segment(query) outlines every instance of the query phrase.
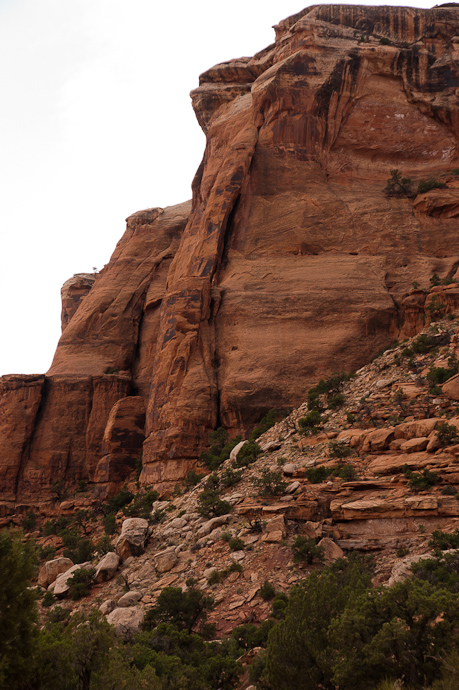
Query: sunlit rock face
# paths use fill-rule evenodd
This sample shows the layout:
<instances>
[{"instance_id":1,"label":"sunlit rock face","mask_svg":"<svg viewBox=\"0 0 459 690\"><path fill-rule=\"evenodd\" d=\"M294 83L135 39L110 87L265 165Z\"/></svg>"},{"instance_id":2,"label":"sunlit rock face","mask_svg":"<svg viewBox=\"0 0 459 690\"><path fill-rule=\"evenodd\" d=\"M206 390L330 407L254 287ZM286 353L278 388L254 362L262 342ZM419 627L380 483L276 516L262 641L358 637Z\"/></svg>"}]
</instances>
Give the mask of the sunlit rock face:
<instances>
[{"instance_id":1,"label":"sunlit rock face","mask_svg":"<svg viewBox=\"0 0 459 690\"><path fill-rule=\"evenodd\" d=\"M44 380L24 381L26 396L12 380L0 424L7 424L33 399L13 437L6 430L0 438L15 446L4 475L8 491L24 494L58 480L99 479L106 491L127 476L119 462L125 450L104 448L111 409L123 398L143 398L147 417L143 431L117 411L115 433L129 440L129 467L134 463L133 428L137 440L144 435L142 483L172 488L196 461L210 431L221 424L233 433L246 431L269 409L297 406L313 383L332 372L357 368L399 335L412 335L422 327L423 292L407 297L413 281L427 287L432 273L453 277L459 264L459 204L458 107L459 9L449 7L424 10L410 8L321 5L306 9L275 26L275 43L251 58L239 58L211 68L200 77L200 86L191 93L195 113L207 137L203 159L193 182L193 201L165 209L155 208L132 215L110 261L87 290L78 284L67 291L66 324L51 368ZM388 196L384 191L391 169L412 180L410 195ZM416 195L418 183L433 177L448 184Z\"/></svg>"}]
</instances>

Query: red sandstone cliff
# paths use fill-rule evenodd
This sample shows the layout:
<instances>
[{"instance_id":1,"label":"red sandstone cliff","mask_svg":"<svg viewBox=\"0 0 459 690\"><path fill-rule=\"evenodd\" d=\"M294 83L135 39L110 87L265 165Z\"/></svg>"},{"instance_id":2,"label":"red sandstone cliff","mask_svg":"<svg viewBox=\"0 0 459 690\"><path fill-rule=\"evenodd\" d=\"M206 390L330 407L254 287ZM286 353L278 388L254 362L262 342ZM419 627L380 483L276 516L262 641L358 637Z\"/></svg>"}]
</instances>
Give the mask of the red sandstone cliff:
<instances>
[{"instance_id":1,"label":"red sandstone cliff","mask_svg":"<svg viewBox=\"0 0 459 690\"><path fill-rule=\"evenodd\" d=\"M25 495L62 478L70 482L85 477L107 486L124 478L144 444L142 482L174 484L197 457L211 429L220 424L234 432L248 429L267 409L299 405L310 384L331 371L356 369L397 335L419 330L423 301L406 297L413 280L426 287L433 272L453 277L459 264L459 178L453 173L458 166L459 10L453 7L426 9L332 5L310 7L276 26L276 42L257 55L217 65L201 75L199 88L192 92L193 107L207 138L203 160L193 182L193 203L138 213L128 219L127 230L108 264L75 309L63 305L66 326L47 377L4 377L1 383L0 439L6 444L0 455L2 496ZM383 191L391 168L417 181L443 175L448 187L412 197L388 197Z\"/></svg>"}]
</instances>

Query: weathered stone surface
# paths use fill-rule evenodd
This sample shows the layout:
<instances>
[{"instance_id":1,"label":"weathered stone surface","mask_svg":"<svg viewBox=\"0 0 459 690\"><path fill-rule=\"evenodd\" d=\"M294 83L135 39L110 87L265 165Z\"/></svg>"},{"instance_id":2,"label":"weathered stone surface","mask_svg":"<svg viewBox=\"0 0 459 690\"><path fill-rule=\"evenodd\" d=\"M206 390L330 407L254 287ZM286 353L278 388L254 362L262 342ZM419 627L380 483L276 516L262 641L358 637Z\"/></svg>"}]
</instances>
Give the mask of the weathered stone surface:
<instances>
[{"instance_id":1,"label":"weathered stone surface","mask_svg":"<svg viewBox=\"0 0 459 690\"><path fill-rule=\"evenodd\" d=\"M145 544L148 536L148 521L141 518L129 518L123 521L121 533L116 543L116 551L122 561L124 561L131 556L140 556L144 551Z\"/></svg>"},{"instance_id":2,"label":"weathered stone surface","mask_svg":"<svg viewBox=\"0 0 459 690\"><path fill-rule=\"evenodd\" d=\"M164 573L169 571L178 563L178 558L174 550L170 549L166 549L166 550L156 553L154 557L155 568L158 573Z\"/></svg>"},{"instance_id":3,"label":"weathered stone surface","mask_svg":"<svg viewBox=\"0 0 459 690\"><path fill-rule=\"evenodd\" d=\"M318 546L322 547L324 551L324 560L326 563L330 563L344 556L343 550L331 539L327 537L325 537L319 541Z\"/></svg>"},{"instance_id":4,"label":"weathered stone surface","mask_svg":"<svg viewBox=\"0 0 459 690\"><path fill-rule=\"evenodd\" d=\"M449 379L446 383L442 385L442 391L449 399L457 401L459 400L459 374Z\"/></svg>"},{"instance_id":5,"label":"weathered stone surface","mask_svg":"<svg viewBox=\"0 0 459 690\"><path fill-rule=\"evenodd\" d=\"M109 580L113 578L117 570L120 563L120 558L117 553L113 552L108 552L97 565L95 574L94 578L95 582L100 583Z\"/></svg>"},{"instance_id":6,"label":"weathered stone surface","mask_svg":"<svg viewBox=\"0 0 459 690\"><path fill-rule=\"evenodd\" d=\"M16 494L24 452L24 448L29 446L34 428L37 413L41 402L45 377L38 375L11 375L0 377L0 483L2 499L14 498Z\"/></svg>"},{"instance_id":7,"label":"weathered stone surface","mask_svg":"<svg viewBox=\"0 0 459 690\"><path fill-rule=\"evenodd\" d=\"M69 569L62 573L57 577L55 581L48 586L48 591L50 591L58 598L65 598L69 592L70 586L69 588L68 580L72 578L74 573L81 569L89 570L88 569L92 568L92 564L89 562L85 562L85 563L73 565Z\"/></svg>"},{"instance_id":8,"label":"weathered stone surface","mask_svg":"<svg viewBox=\"0 0 459 690\"><path fill-rule=\"evenodd\" d=\"M453 456L448 455L444 453L432 455L427 452L412 453L396 455L386 455L378 456L369 462L368 469L376 474L390 474L402 471L402 468L406 463L411 470L418 470L423 468L429 464L436 464L447 463L451 461Z\"/></svg>"},{"instance_id":9,"label":"weathered stone surface","mask_svg":"<svg viewBox=\"0 0 459 690\"><path fill-rule=\"evenodd\" d=\"M215 528L228 523L230 519L230 515L225 515L221 516L218 516L209 520L202 525L197 532L197 537L200 538L210 534Z\"/></svg>"},{"instance_id":10,"label":"weathered stone surface","mask_svg":"<svg viewBox=\"0 0 459 690\"><path fill-rule=\"evenodd\" d=\"M193 201L166 209L154 208L134 214L110 261L78 304L77 282L65 293L77 310L66 303L67 323L47 378L26 394L16 391L5 401L10 419L0 417L0 432L6 422L6 453L0 452L5 493L24 496L48 489L51 481L95 478L108 485L120 476L122 454L102 451L102 437L114 403L135 391L147 405L142 482L172 489L195 464L211 430L220 423L232 433L247 433L269 407L286 408L300 404L309 385L335 371L337 358L343 371L355 370L396 337L419 330L424 296L409 287L414 280L426 284L434 271L444 276L456 270L459 250L457 227L458 185L451 171L457 163L459 79L456 54L459 17L456 7L410 8L316 5L276 25L276 41L259 55L218 64L205 72L192 95L196 115L206 134L206 150L193 184ZM390 169L396 168L417 183L422 179L444 175L448 190L432 190L415 198L386 196L384 189ZM449 311L459 302L457 287L440 286ZM20 396L29 395L35 399L30 408ZM430 435L417 431L411 438ZM399 328L399 314L407 321Z\"/></svg>"},{"instance_id":11,"label":"weathered stone surface","mask_svg":"<svg viewBox=\"0 0 459 690\"><path fill-rule=\"evenodd\" d=\"M139 632L141 624L144 618L144 612L142 608L134 606L130 607L115 608L107 617L108 623L114 626L117 633L125 639L129 639L135 633Z\"/></svg>"},{"instance_id":12,"label":"weathered stone surface","mask_svg":"<svg viewBox=\"0 0 459 690\"><path fill-rule=\"evenodd\" d=\"M56 580L59 575L69 570L74 564L69 558L61 557L48 561L40 568L38 578L38 584L42 587L46 588Z\"/></svg>"},{"instance_id":13,"label":"weathered stone surface","mask_svg":"<svg viewBox=\"0 0 459 690\"><path fill-rule=\"evenodd\" d=\"M118 599L117 604L118 607L130 607L136 604L142 597L142 593L135 591L129 591L122 596Z\"/></svg>"},{"instance_id":14,"label":"weathered stone surface","mask_svg":"<svg viewBox=\"0 0 459 690\"><path fill-rule=\"evenodd\" d=\"M390 427L386 429L378 429L369 433L365 438L363 443L362 450L365 452L379 452L388 448L390 443L394 437L394 427Z\"/></svg>"},{"instance_id":15,"label":"weathered stone surface","mask_svg":"<svg viewBox=\"0 0 459 690\"><path fill-rule=\"evenodd\" d=\"M66 328L69 322L75 313L82 300L90 291L98 275L94 273L80 273L75 275L64 283L61 289L61 301L62 305L61 320L62 332Z\"/></svg>"},{"instance_id":16,"label":"weathered stone surface","mask_svg":"<svg viewBox=\"0 0 459 690\"><path fill-rule=\"evenodd\" d=\"M116 607L116 603L113 599L109 599L105 601L100 605L99 609L102 614L107 615L111 613Z\"/></svg>"},{"instance_id":17,"label":"weathered stone surface","mask_svg":"<svg viewBox=\"0 0 459 690\"><path fill-rule=\"evenodd\" d=\"M425 437L418 438L414 438L403 442L400 446L400 450L404 453L409 453L422 451L426 449L429 443L429 439Z\"/></svg>"}]
</instances>

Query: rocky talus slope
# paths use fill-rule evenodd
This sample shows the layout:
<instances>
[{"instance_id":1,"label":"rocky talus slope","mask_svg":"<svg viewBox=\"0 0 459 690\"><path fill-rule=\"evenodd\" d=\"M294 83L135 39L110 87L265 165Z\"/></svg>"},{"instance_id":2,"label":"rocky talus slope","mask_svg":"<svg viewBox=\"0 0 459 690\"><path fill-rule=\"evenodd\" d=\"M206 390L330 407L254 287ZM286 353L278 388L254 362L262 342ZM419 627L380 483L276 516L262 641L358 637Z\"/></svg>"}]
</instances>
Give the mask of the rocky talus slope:
<instances>
[{"instance_id":1,"label":"rocky talus slope","mask_svg":"<svg viewBox=\"0 0 459 690\"><path fill-rule=\"evenodd\" d=\"M410 336L421 330L422 295L409 295L413 280L425 284L433 272L453 280L459 265L457 218L459 212L457 68L459 13L455 5L430 9L323 5L307 8L275 26L275 42L254 56L230 60L206 70L191 95L196 116L206 135L206 149L192 185L192 200L169 208L152 208L132 215L108 265L96 276L78 275L63 286L62 334L51 369L44 375L3 377L0 383L0 494L5 501L27 500L61 480L74 487L80 479L95 483L101 497L117 490L130 474L138 456L143 453L142 483L170 490L194 466L211 430L221 425L232 433L246 434L267 410L296 407L304 400L304 390L339 367L347 373L363 365L394 338ZM412 180L409 193L385 194L386 180L393 169Z\"/></svg>"},{"instance_id":2,"label":"rocky talus slope","mask_svg":"<svg viewBox=\"0 0 459 690\"><path fill-rule=\"evenodd\" d=\"M194 487L177 489L175 497L157 499L151 506L151 519L127 517L122 510L116 514L116 532L104 547L112 552L77 566L63 557L60 537L43 535L37 528L53 515L75 519L81 509L93 510L96 518L86 521L86 532L95 542L102 533L99 502L87 494L78 494L59 503L51 500L17 506L16 513L2 519L2 524L22 524L22 515L32 507L39 521L32 534L43 548L54 544L57 553L40 569L39 586L54 593L58 605L86 610L98 607L123 635L137 630L144 616L166 586L186 588L187 578L195 578L199 587L215 597L216 607L209 617L220 637L243 622L258 622L268 617L272 603L260 597L260 588L267 579L277 591L287 593L293 584L321 566L319 562L294 562L292 546L298 536L308 537L323 548L325 563L354 551L372 552L377 562L375 583L391 584L408 575L411 563L432 551L428 543L434 530L453 531L459 526L459 377L459 320L452 314L430 324L421 334L387 350L344 382L336 383L334 394L320 393L314 404L322 405L321 422L305 434L314 396L274 425L256 440L262 450L253 463L237 468L241 444L234 448L230 457L210 476L202 478ZM230 504L229 512L215 517L199 515L200 495L219 478L221 497ZM66 581L75 569L95 566L90 596L70 603ZM457 292L459 283L435 288L434 295ZM240 480L225 488L224 477L240 471ZM268 474L278 489L266 492Z\"/></svg>"}]
</instances>

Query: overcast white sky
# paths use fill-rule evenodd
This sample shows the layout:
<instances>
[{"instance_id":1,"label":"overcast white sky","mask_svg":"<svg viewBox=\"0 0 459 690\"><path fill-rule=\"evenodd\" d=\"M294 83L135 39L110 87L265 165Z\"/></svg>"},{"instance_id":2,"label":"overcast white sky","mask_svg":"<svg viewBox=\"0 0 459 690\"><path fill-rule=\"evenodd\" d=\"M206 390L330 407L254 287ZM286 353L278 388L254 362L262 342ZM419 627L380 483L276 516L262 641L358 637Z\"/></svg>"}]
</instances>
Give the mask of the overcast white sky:
<instances>
[{"instance_id":1,"label":"overcast white sky","mask_svg":"<svg viewBox=\"0 0 459 690\"><path fill-rule=\"evenodd\" d=\"M199 74L216 63L257 52L275 40L272 25L307 6L302 0L233 0L226 4L215 0L77 0L0 0L0 84L2 100L0 111L0 315L1 319L0 374L45 372L50 365L60 333L60 287L72 274L104 267L124 230L127 215L147 207L173 205L191 197L190 186L204 149L204 137L194 117L188 92L197 86ZM433 6L426 2L403 4L424 7Z\"/></svg>"}]
</instances>

